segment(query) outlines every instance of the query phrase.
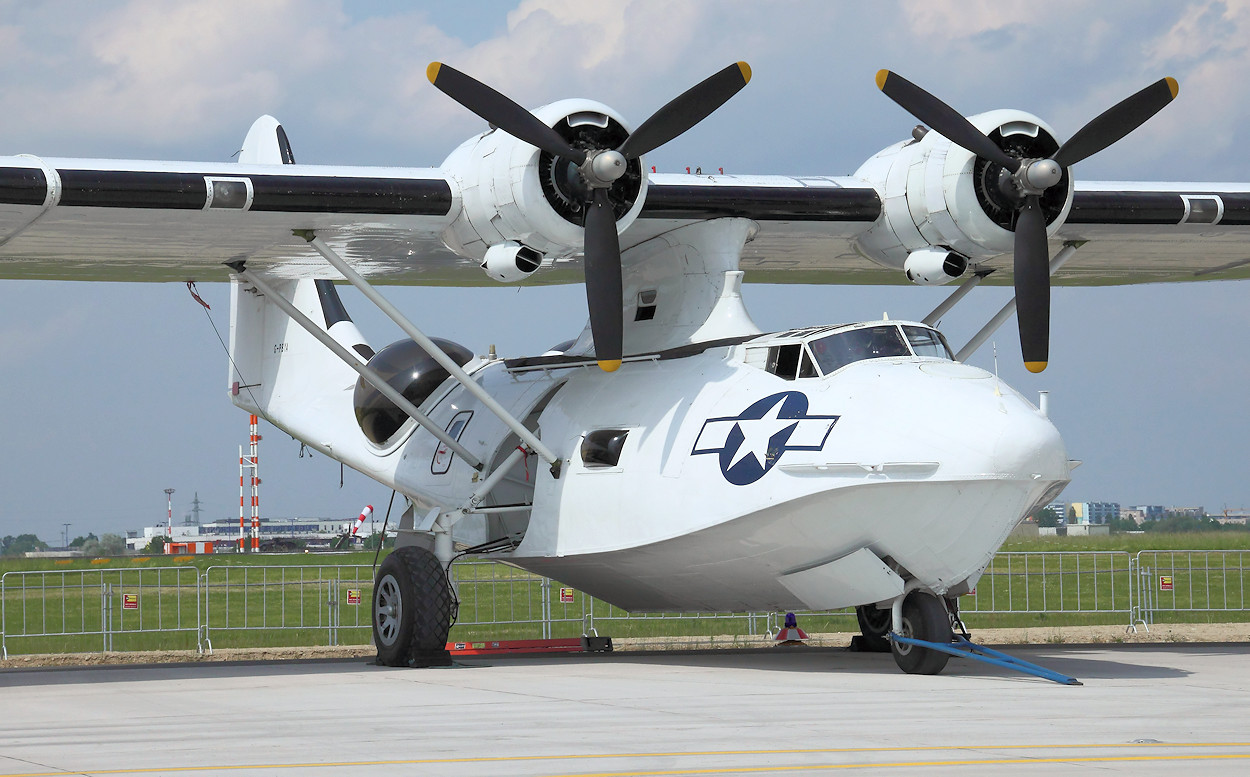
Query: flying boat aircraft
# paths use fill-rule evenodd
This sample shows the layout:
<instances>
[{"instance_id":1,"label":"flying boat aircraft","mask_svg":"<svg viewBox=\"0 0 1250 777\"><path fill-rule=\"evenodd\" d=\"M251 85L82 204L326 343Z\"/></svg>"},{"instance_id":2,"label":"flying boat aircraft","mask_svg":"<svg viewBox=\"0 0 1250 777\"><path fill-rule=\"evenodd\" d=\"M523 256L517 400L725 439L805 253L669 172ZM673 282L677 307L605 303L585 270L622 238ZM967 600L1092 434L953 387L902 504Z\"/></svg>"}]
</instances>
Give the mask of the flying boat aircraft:
<instances>
[{"instance_id":1,"label":"flying boat aircraft","mask_svg":"<svg viewBox=\"0 0 1250 777\"><path fill-rule=\"evenodd\" d=\"M1246 278L1250 191L1246 184L1079 182L1073 166L1128 134L1177 97L1177 82L1163 78L1106 111L1065 140L1042 119L1020 110L995 110L967 118L897 73L880 71L876 84L923 124L846 176L654 174L643 157L709 116L750 81L746 63L732 63L635 126L601 102L569 98L530 111L453 67L433 63L427 73L433 85L491 124L430 169L298 165L284 127L267 115L252 125L236 164L0 157L0 277L41 279L230 282L229 392L233 403L406 497L397 550L385 559L375 581L371 616L380 663L426 665L442 661L455 596L447 571L457 553L476 552L558 580L628 610L722 611L856 608L867 647L890 651L907 673L939 673L958 629L958 596L971 590L1014 525L1062 492L1073 468L1059 433L1041 408L966 359L1015 311L1025 365L1037 372L1049 361L1049 284L1099 284ZM483 356L418 328L438 320L427 310L408 317L379 290L389 284L585 283L589 320L583 332L530 358ZM837 284L958 284L942 306L912 320L828 322L772 333L757 328L740 295L743 281ZM980 283L1015 285L1015 298L972 341L955 351L934 324ZM343 281L357 288L401 327L406 337L379 350L365 341L336 292Z\"/></svg>"}]
</instances>

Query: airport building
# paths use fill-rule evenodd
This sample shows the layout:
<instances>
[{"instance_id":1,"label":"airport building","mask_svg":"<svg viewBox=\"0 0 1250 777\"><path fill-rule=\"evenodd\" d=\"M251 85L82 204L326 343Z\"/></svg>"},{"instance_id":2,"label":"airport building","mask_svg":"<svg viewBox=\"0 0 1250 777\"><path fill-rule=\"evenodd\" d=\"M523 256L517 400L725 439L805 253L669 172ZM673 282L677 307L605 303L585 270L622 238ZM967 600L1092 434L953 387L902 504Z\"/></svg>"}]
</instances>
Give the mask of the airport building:
<instances>
[{"instance_id":1,"label":"airport building","mask_svg":"<svg viewBox=\"0 0 1250 777\"><path fill-rule=\"evenodd\" d=\"M219 550L236 546L240 535L238 518L227 518L203 524L172 525L172 537L167 524L145 527L140 531L128 532L127 545L131 550L140 550L148 545L154 537L164 536L176 543L213 542ZM298 518L261 518L259 532L261 542L276 539L285 539L306 542L322 542L332 540L351 530L352 522L328 518ZM358 533L359 537L369 536L372 528L367 522ZM250 537L250 517L246 533Z\"/></svg>"},{"instance_id":2,"label":"airport building","mask_svg":"<svg viewBox=\"0 0 1250 777\"><path fill-rule=\"evenodd\" d=\"M1109 523L1113 519L1120 519L1120 504L1111 502L1073 502L1070 506L1068 523L1082 525L1100 525Z\"/></svg>"}]
</instances>

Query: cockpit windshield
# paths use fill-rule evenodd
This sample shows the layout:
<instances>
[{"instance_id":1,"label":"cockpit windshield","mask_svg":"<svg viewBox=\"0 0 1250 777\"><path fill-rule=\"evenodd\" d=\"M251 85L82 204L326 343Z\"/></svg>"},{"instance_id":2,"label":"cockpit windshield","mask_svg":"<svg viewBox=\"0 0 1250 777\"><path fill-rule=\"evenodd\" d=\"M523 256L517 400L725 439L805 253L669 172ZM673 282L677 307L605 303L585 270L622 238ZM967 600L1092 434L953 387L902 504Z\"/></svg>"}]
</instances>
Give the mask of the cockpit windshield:
<instances>
[{"instance_id":1,"label":"cockpit windshield","mask_svg":"<svg viewBox=\"0 0 1250 777\"><path fill-rule=\"evenodd\" d=\"M901 331L898 325L884 324L847 330L809 341L808 345L822 373L826 376L855 361L880 358L909 357L914 353L917 357L953 358L940 334L934 330L922 326L903 325Z\"/></svg>"},{"instance_id":2,"label":"cockpit windshield","mask_svg":"<svg viewBox=\"0 0 1250 777\"><path fill-rule=\"evenodd\" d=\"M882 325L848 330L810 341L808 344L823 374L827 375L855 361L887 357L906 357L912 355L895 325Z\"/></svg>"}]
</instances>

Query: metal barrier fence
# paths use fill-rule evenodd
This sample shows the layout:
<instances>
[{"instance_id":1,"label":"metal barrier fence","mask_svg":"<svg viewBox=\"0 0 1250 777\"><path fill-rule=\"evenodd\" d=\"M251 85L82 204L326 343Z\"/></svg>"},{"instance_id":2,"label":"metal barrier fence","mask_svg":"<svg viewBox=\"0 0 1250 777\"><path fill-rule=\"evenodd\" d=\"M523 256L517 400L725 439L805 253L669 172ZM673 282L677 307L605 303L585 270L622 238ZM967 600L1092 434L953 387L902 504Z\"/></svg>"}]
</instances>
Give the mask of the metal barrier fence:
<instances>
[{"instance_id":1,"label":"metal barrier fence","mask_svg":"<svg viewBox=\"0 0 1250 777\"><path fill-rule=\"evenodd\" d=\"M197 648L203 651L200 575L194 567L159 567L139 569L100 569L8 572L0 576L0 656L7 658L14 639L31 653L55 644L63 652L67 645L85 650L94 640L102 651L115 650L119 636L123 647L136 635L148 635L146 642L181 647L193 641ZM164 639L152 639L155 634L163 635Z\"/></svg>"},{"instance_id":2,"label":"metal barrier fence","mask_svg":"<svg viewBox=\"0 0 1250 777\"><path fill-rule=\"evenodd\" d=\"M1061 552L1005 552L997 554L978 582L975 590L959 600L962 614L1068 613L1129 615L1133 607L1132 555L1123 551Z\"/></svg>"},{"instance_id":3,"label":"metal barrier fence","mask_svg":"<svg viewBox=\"0 0 1250 777\"><path fill-rule=\"evenodd\" d=\"M367 644L371 633L370 604L372 597L373 571L370 565L297 566L285 565L209 566L203 574L204 638L207 649L212 650L212 640L255 644L256 638L238 639L240 632L266 632L268 646L309 644L309 638L319 638L324 631L327 645L339 645L341 631L355 632L351 644Z\"/></svg>"},{"instance_id":4,"label":"metal barrier fence","mask_svg":"<svg viewBox=\"0 0 1250 777\"><path fill-rule=\"evenodd\" d=\"M366 565L273 565L212 565L202 573L191 566L117 570L102 569L10 572L0 576L0 656L21 647L22 652L63 652L71 650L150 649L194 645L202 652L218 647L367 644L371 637L372 566ZM1004 552L994 558L973 591L959 600L963 615L1014 615L1076 614L1148 629L1158 617L1176 619L1201 614L1204 619L1233 619L1250 611L1250 551L1177 551L1123 552ZM452 636L455 640L546 638L608 632L617 637L689 634L772 635L780 628L780 613L628 613L557 582L494 561L462 559L452 567L459 603L458 619ZM799 613L809 631L856 631L853 608L841 611Z\"/></svg>"},{"instance_id":5,"label":"metal barrier fence","mask_svg":"<svg viewBox=\"0 0 1250 777\"><path fill-rule=\"evenodd\" d=\"M1218 614L1246 612L1247 608L1246 590L1250 581L1250 551L1168 550L1166 551L1139 551L1134 559L1137 587L1136 605L1130 615L1130 628L1153 626L1157 614L1166 614L1173 620L1180 614L1202 613L1207 619L1226 617Z\"/></svg>"}]
</instances>

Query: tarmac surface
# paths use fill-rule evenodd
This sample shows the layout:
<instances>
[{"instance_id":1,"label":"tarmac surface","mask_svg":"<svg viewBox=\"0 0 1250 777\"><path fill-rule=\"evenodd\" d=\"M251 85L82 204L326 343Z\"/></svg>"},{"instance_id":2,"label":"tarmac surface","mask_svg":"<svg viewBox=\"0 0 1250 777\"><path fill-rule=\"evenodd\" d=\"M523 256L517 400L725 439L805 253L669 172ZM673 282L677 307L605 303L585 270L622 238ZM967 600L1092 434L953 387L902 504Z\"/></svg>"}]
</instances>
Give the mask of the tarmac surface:
<instances>
[{"instance_id":1,"label":"tarmac surface","mask_svg":"<svg viewBox=\"0 0 1250 777\"><path fill-rule=\"evenodd\" d=\"M903 675L889 656L807 647L765 649L461 658L456 668L391 670L358 659L0 669L0 775L126 774L211 775L587 775L822 774L833 772L911 775L1023 774L1243 775L1250 772L1250 643L1053 646L1014 647L1005 651L1081 679L1083 686L1065 686L956 658L939 677Z\"/></svg>"}]
</instances>

